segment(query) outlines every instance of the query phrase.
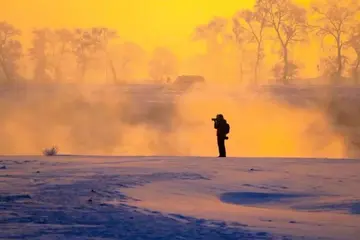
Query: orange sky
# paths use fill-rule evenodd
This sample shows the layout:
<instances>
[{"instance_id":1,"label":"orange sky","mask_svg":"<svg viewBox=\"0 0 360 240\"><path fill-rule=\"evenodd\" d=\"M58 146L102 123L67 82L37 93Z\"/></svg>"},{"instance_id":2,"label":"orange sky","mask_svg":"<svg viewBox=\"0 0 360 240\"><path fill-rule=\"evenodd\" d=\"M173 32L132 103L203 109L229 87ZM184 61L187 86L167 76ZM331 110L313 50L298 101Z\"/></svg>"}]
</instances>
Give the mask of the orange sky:
<instances>
[{"instance_id":1,"label":"orange sky","mask_svg":"<svg viewBox=\"0 0 360 240\"><path fill-rule=\"evenodd\" d=\"M242 8L248 8L253 5L254 0L243 1L225 0L220 1L198 0L51 0L2 0L0 11L1 18L17 26L23 30L25 35L29 35L29 29L42 26L53 27L63 27L103 25L117 29L123 38L134 41L149 49L159 45L168 46L180 53L187 55L195 50L194 47L189 45L189 36L196 25L206 22L214 16L231 16L238 10ZM307 3L311 0L299 0L298 2Z\"/></svg>"}]
</instances>

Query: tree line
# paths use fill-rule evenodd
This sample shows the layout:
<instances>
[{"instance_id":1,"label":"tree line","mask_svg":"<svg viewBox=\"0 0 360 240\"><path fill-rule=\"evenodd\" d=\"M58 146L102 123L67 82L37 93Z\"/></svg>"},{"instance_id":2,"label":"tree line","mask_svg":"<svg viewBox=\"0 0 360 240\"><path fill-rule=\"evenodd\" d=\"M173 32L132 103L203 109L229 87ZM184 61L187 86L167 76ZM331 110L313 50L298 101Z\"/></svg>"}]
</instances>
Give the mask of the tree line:
<instances>
[{"instance_id":1,"label":"tree line","mask_svg":"<svg viewBox=\"0 0 360 240\"><path fill-rule=\"evenodd\" d=\"M324 44L330 44L332 48L329 54L321 60L324 69L322 74L326 76L334 83L339 83L347 75L357 83L360 79L360 2L351 0L329 0L321 2L312 2L310 11L296 4L291 0L257 0L252 10L240 10L230 19L216 17L207 24L198 26L195 31L194 40L199 41L206 41L208 46L221 48L221 44L231 42L237 45L239 54L244 56L243 49L252 44L255 49L255 61L252 67L253 71L253 84L257 83L259 79L258 75L265 57L265 41L275 42L279 47L278 57L279 61L272 68L275 78L285 84L290 83L297 75L299 67L295 59L290 59L289 54L295 44L307 43L310 36L316 37ZM240 69L243 68L244 61L240 61ZM351 60L350 55L356 57Z\"/></svg>"},{"instance_id":2,"label":"tree line","mask_svg":"<svg viewBox=\"0 0 360 240\"><path fill-rule=\"evenodd\" d=\"M267 42L275 43L279 46L278 61L272 68L274 77L282 83L287 84L296 78L299 70L297 59L290 58L290 54L296 44L308 43L310 36L316 37L323 43L332 47L329 54L320 61L324 67L322 74L326 76L334 83L339 83L345 78L352 78L356 84L360 79L360 3L355 0L327 0L322 3L314 2L308 10L296 4L291 0L256 0L252 10L240 10L230 19L216 17L208 23L195 27L193 41L205 41L208 47L208 52L215 48L220 49L229 43L236 45L237 52L243 59L239 61L239 69L243 75L243 66L246 61L244 51L249 46L256 48L252 54L255 59L252 68L252 83L257 84L266 54L265 47ZM22 43L17 39L21 34L19 29L7 22L0 22L0 78L7 82L12 82L21 77L19 71L19 60L25 56L29 57L34 66L33 73L33 79L50 80L62 80L64 76L64 63L70 55L75 60L76 66L76 80L84 81L85 76L97 55L101 53L114 83L119 81L119 71L124 72L134 56L141 55L142 48L134 43L130 43L123 55L120 67L115 65L109 47L110 42L119 38L118 31L104 27L68 29L34 29L31 47L25 50ZM157 48L148 62L148 75L155 79L164 79L168 76L178 74L178 62L176 56L167 48Z\"/></svg>"},{"instance_id":3,"label":"tree line","mask_svg":"<svg viewBox=\"0 0 360 240\"><path fill-rule=\"evenodd\" d=\"M32 32L32 39L31 46L26 50L18 37L21 35L21 31L11 24L4 21L0 23L0 79L6 83L12 83L19 79L23 79L19 71L21 59L25 58L30 61L33 66L33 79L48 82L55 81L60 81L65 78L64 73L68 64L69 59L75 60L76 70L76 80L80 82L84 81L86 74L97 62L100 58L106 62L106 69L109 70L111 78L114 82L118 82L124 78L118 76L119 69L123 74L127 69L129 64L137 58L143 58L146 52L138 44L131 42L126 42L122 43L121 52L121 61L115 66L110 42L120 38L116 30L103 27L99 27L68 29L51 29L47 28L35 29ZM168 48L158 47L153 52L151 58L148 62L148 75L157 80L166 78L166 76L176 73L177 69L177 58Z\"/></svg>"}]
</instances>

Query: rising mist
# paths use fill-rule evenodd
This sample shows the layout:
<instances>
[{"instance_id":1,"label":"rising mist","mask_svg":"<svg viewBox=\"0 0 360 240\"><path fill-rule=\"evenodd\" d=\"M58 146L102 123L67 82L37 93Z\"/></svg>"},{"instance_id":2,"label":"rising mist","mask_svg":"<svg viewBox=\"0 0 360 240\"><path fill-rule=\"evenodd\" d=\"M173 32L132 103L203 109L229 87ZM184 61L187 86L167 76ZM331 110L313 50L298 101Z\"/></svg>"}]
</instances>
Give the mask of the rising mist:
<instances>
[{"instance_id":1,"label":"rising mist","mask_svg":"<svg viewBox=\"0 0 360 240\"><path fill-rule=\"evenodd\" d=\"M56 145L63 154L146 155L184 155L215 156L217 151L216 140L211 118L221 112L232 126L227 145L229 156L348 157L359 157L360 106L358 97L360 24L357 20L359 7L351 1L333 1L325 7L321 2L314 3L310 9L289 0L274 0L266 2L258 0L251 9L233 9L231 16L216 17L212 14L207 22L194 21L190 30L178 29L183 35L176 40L169 37L169 44L163 44L167 38L163 36L170 26L164 27L161 42L151 38L152 44L140 43L122 37L121 29L104 27L78 27L80 21L62 25L17 29L16 25L5 22L0 23L0 37L4 40L0 46L2 58L0 76L1 85L0 108L0 154L39 154L44 148ZM205 86L179 91L172 84L178 75L194 74L204 76L206 80ZM328 23L335 19L340 24L343 39L332 38L334 31ZM343 4L348 4L348 16L353 18L345 18L340 15ZM270 10L282 11L286 18L278 19ZM138 33L146 28L134 30L134 39L139 39ZM329 49L319 53L325 44ZM279 29L273 21L279 21ZM170 28L175 35L176 28ZM177 42L182 39L181 48ZM348 46L343 49L341 44Z\"/></svg>"},{"instance_id":2,"label":"rising mist","mask_svg":"<svg viewBox=\"0 0 360 240\"><path fill-rule=\"evenodd\" d=\"M319 97L324 90L312 93L300 93L288 95L288 88L282 93L267 89L250 90L240 87L236 89L208 85L205 89L179 93L154 85L124 86L102 85L34 85L4 91L1 100L1 128L2 137L0 150L2 154L38 154L45 148L56 144L61 153L82 154L133 155L189 155L210 156L216 154L216 140L211 118L218 113L223 113L231 125L231 133L227 142L229 155L234 156L344 157L353 156L359 146L351 142L358 139L354 131L358 128L358 124L352 120L359 112L345 110L351 103L325 97ZM315 94L316 100L310 97Z\"/></svg>"}]
</instances>

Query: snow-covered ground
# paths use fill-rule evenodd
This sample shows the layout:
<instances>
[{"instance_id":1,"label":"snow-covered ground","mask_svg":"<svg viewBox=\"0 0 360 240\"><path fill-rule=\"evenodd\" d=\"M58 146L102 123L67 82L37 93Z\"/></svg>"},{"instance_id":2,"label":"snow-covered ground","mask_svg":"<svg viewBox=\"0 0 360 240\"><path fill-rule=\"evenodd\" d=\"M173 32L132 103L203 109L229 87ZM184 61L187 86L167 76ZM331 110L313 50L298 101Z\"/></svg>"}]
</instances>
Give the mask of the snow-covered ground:
<instances>
[{"instance_id":1,"label":"snow-covered ground","mask_svg":"<svg viewBox=\"0 0 360 240\"><path fill-rule=\"evenodd\" d=\"M360 161L339 159L230 158L224 159L200 157L124 157L86 156L57 156L53 157L33 156L2 156L0 160L0 239L127 239L131 240L140 239L261 239L360 239Z\"/></svg>"}]
</instances>

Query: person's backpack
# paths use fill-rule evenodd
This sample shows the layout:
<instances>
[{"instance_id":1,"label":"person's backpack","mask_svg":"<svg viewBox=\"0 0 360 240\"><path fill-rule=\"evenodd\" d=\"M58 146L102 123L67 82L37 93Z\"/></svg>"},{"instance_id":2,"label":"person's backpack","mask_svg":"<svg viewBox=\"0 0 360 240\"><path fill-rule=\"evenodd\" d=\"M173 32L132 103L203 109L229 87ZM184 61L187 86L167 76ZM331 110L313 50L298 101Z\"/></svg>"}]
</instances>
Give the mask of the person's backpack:
<instances>
[{"instance_id":1,"label":"person's backpack","mask_svg":"<svg viewBox=\"0 0 360 240\"><path fill-rule=\"evenodd\" d=\"M225 125L225 129L223 130L225 130L225 134L229 134L230 130L230 126L227 122Z\"/></svg>"}]
</instances>

